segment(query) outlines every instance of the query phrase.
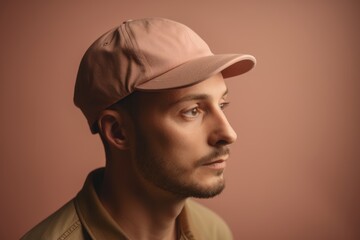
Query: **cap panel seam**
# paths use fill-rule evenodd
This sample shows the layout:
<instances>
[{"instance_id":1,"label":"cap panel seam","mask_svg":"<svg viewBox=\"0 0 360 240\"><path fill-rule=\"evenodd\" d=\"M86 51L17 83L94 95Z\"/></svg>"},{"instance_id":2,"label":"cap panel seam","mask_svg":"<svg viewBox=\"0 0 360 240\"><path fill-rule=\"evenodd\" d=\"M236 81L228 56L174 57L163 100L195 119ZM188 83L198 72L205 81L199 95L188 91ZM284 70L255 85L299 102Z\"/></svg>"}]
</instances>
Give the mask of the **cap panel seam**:
<instances>
[{"instance_id":1,"label":"cap panel seam","mask_svg":"<svg viewBox=\"0 0 360 240\"><path fill-rule=\"evenodd\" d=\"M129 24L132 24L129 22L124 25L124 30L126 31L128 38L129 41L135 51L134 52L136 55L140 60L145 69L144 74L146 78L146 81L150 80L149 79L148 71L150 72L151 70L149 66L149 64L146 58L142 53L140 50L132 30L130 29Z\"/></svg>"}]
</instances>

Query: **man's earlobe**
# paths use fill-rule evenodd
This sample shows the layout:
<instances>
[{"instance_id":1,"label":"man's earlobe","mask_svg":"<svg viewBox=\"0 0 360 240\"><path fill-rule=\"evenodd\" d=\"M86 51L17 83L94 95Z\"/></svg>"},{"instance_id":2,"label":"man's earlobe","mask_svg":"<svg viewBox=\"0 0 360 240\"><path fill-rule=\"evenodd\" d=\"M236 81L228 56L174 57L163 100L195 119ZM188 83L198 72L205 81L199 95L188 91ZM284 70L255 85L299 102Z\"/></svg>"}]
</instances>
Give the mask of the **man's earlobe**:
<instances>
[{"instance_id":1,"label":"man's earlobe","mask_svg":"<svg viewBox=\"0 0 360 240\"><path fill-rule=\"evenodd\" d=\"M98 121L99 131L102 136L104 139L106 141L111 145L116 148L124 150L128 148L128 139L127 139L125 130L124 125L124 117L119 114L118 112L111 110L106 110L101 113L101 114Z\"/></svg>"}]
</instances>

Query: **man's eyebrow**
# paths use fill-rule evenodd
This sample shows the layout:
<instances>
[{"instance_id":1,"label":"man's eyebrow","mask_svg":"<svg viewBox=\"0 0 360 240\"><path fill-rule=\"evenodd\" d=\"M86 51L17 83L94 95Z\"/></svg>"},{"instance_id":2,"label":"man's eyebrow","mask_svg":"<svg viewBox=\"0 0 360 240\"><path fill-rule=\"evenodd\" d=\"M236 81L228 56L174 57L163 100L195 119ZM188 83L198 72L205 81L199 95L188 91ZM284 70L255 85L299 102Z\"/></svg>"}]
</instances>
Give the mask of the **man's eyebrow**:
<instances>
[{"instance_id":1,"label":"man's eyebrow","mask_svg":"<svg viewBox=\"0 0 360 240\"><path fill-rule=\"evenodd\" d=\"M210 99L211 97L210 95L206 94L190 94L181 98L170 104L171 105L175 105L182 102L197 100L203 100ZM228 89L226 89L223 94L222 97L226 96L228 93Z\"/></svg>"}]
</instances>

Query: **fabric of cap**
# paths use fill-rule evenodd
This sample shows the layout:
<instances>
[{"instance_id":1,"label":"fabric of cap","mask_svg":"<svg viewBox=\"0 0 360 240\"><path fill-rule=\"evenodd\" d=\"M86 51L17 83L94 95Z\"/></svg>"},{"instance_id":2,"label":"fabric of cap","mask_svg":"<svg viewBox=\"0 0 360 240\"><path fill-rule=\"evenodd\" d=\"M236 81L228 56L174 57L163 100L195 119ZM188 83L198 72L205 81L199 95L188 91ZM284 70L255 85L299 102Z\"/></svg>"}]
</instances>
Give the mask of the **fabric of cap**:
<instances>
[{"instance_id":1,"label":"fabric of cap","mask_svg":"<svg viewBox=\"0 0 360 240\"><path fill-rule=\"evenodd\" d=\"M241 54L224 54L214 55L206 43L193 31L185 25L164 18L148 18L144 19L126 21L118 27L114 28L103 35L92 44L86 52L81 61L75 85L74 102L82 111L87 119L93 133L96 132L93 126L102 111L135 91L155 91L190 86L221 72L224 78L235 76L247 72L254 66L256 61L253 56Z\"/></svg>"}]
</instances>

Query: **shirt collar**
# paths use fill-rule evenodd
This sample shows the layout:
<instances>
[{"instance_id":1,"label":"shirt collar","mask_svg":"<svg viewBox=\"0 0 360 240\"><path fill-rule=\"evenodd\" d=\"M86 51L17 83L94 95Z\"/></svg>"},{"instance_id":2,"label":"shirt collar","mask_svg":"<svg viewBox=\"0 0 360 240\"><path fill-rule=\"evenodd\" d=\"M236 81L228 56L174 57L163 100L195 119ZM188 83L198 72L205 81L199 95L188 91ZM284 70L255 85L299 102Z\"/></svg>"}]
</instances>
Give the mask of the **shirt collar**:
<instances>
[{"instance_id":1,"label":"shirt collar","mask_svg":"<svg viewBox=\"0 0 360 240\"><path fill-rule=\"evenodd\" d=\"M104 172L104 168L99 168L90 173L87 178L82 189L76 196L74 201L76 210L82 224L93 240L94 239L121 240L125 240L129 239L124 232L103 206L96 192L96 188L101 184ZM186 203L178 218L181 235L181 240L191 240L200 239L200 237L196 231L192 226L191 220L189 217L187 204Z\"/></svg>"}]
</instances>

